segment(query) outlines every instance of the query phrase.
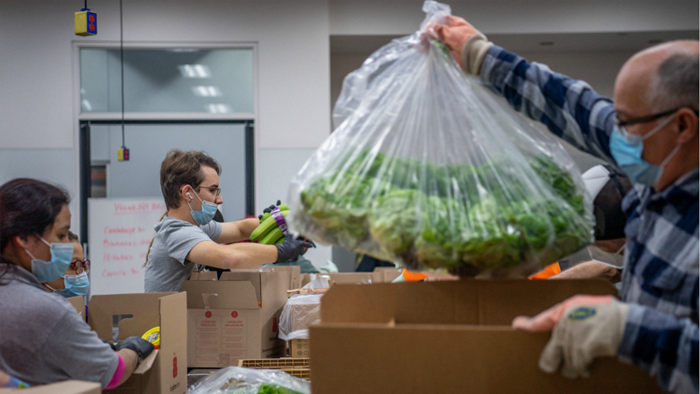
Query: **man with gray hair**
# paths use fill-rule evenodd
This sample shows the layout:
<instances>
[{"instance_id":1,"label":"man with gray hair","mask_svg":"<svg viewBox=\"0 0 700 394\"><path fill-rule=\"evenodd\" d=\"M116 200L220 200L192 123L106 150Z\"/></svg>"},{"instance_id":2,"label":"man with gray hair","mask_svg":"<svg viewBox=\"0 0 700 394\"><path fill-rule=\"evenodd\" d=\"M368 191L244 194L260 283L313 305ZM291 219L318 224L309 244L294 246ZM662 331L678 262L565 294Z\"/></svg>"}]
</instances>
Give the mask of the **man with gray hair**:
<instances>
[{"instance_id":1,"label":"man with gray hair","mask_svg":"<svg viewBox=\"0 0 700 394\"><path fill-rule=\"evenodd\" d=\"M667 392L698 392L698 267L699 263L698 206L698 75L700 46L698 41L675 41L655 46L636 54L624 64L615 82L614 102L599 95L587 84L553 72L545 65L532 63L489 42L484 35L462 18L447 16L439 23L428 27L426 34L436 36L446 43L452 55L467 73L476 75L504 97L515 109L544 124L557 136L621 169L636 184L621 203L627 217L625 263L622 278L621 302L611 297L575 296L532 318L518 317L512 322L515 328L531 331L552 331L552 335L540 358L540 369L553 374L560 367L566 377L588 376L587 366L597 357L618 355L621 360L635 363L649 373L657 376L658 384Z\"/></svg>"}]
</instances>

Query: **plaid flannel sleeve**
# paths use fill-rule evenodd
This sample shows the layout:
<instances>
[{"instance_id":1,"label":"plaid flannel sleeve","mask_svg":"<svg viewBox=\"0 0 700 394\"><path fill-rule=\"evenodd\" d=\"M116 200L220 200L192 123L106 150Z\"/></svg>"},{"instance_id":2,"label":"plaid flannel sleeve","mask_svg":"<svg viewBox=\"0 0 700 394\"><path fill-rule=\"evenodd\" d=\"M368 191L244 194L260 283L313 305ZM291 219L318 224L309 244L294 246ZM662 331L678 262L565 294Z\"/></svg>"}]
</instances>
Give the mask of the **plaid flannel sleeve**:
<instances>
[{"instance_id":1,"label":"plaid flannel sleeve","mask_svg":"<svg viewBox=\"0 0 700 394\"><path fill-rule=\"evenodd\" d=\"M595 92L587 83L551 71L546 65L535 63L528 63L525 59L494 45L488 52L481 66L480 79L489 84L500 94L518 111L543 124L553 133L581 150L614 164L609 148L609 141L614 125L615 112L611 101Z\"/></svg>"},{"instance_id":2,"label":"plaid flannel sleeve","mask_svg":"<svg viewBox=\"0 0 700 394\"><path fill-rule=\"evenodd\" d=\"M649 307L629 303L629 311L622 341L618 353L621 359L638 365L647 372L656 376L660 386L665 392L682 393L698 392L698 357L699 335L698 326L689 319L679 319Z\"/></svg>"}]
</instances>

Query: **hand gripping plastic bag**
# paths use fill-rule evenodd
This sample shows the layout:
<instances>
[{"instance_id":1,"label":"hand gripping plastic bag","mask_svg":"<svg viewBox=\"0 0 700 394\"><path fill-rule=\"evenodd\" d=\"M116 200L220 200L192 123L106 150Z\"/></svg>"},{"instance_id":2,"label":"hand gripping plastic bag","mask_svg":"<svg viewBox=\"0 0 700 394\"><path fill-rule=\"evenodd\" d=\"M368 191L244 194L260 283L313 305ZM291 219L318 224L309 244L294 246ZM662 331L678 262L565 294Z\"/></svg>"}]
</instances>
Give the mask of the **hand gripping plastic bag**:
<instances>
[{"instance_id":1,"label":"hand gripping plastic bag","mask_svg":"<svg viewBox=\"0 0 700 394\"><path fill-rule=\"evenodd\" d=\"M419 31L409 36L394 40L371 55L360 68L347 76L332 115L336 129L300 170L290 185L291 224L294 230L315 241L338 245L385 260L398 261L413 270L445 268L456 275L471 276L489 270L549 264L580 249L592 241L591 201L585 190L580 174L571 158L557 141L514 110L477 79L464 74L443 44L422 33L427 25L450 13L450 7L427 0L422 9L428 14Z\"/></svg>"},{"instance_id":2,"label":"hand gripping plastic bag","mask_svg":"<svg viewBox=\"0 0 700 394\"><path fill-rule=\"evenodd\" d=\"M210 376L197 382L187 390L187 394L310 394L310 383L306 380L294 377L282 371L276 370L260 370L237 367L227 367L222 369Z\"/></svg>"}]
</instances>

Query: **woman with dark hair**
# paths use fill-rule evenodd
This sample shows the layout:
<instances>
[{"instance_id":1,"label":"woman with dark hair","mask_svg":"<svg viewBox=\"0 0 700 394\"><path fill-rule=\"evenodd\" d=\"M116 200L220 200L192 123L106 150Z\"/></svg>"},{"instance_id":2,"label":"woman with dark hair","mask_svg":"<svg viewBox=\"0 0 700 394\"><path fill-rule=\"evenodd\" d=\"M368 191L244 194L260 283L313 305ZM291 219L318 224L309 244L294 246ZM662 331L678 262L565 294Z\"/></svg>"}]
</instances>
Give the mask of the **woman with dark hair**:
<instances>
[{"instance_id":1,"label":"woman with dark hair","mask_svg":"<svg viewBox=\"0 0 700 394\"><path fill-rule=\"evenodd\" d=\"M32 179L15 179L0 186L0 312L0 370L31 385L46 384L71 379L100 382L105 389L113 388L126 381L137 365L140 357L146 357L154 347L143 339L134 337L123 340L114 348L97 337L64 298L43 290L41 283L54 281L64 275L72 260L73 246L69 239L71 214L68 208L69 196L64 190L44 182Z\"/></svg>"}]
</instances>

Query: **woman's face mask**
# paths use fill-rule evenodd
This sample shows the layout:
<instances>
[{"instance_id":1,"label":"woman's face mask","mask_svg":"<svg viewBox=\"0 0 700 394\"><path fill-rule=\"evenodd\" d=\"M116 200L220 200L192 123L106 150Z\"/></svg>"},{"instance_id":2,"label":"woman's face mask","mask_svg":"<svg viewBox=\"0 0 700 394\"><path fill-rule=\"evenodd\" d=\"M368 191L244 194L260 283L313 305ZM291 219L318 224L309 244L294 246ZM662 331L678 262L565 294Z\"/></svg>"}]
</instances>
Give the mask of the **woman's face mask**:
<instances>
[{"instance_id":1,"label":"woman's face mask","mask_svg":"<svg viewBox=\"0 0 700 394\"><path fill-rule=\"evenodd\" d=\"M63 289L54 290L55 293L67 298L77 296L85 296L88 294L90 283L87 272L82 272L81 274L75 275L63 275L65 288Z\"/></svg>"},{"instance_id":2,"label":"woman's face mask","mask_svg":"<svg viewBox=\"0 0 700 394\"><path fill-rule=\"evenodd\" d=\"M31 273L41 282L50 282L62 277L70 265L73 253L73 243L50 243L45 240L41 236L37 235L41 241L50 247L51 257L50 262L35 258L25 247L25 250L32 259L31 264Z\"/></svg>"}]
</instances>

